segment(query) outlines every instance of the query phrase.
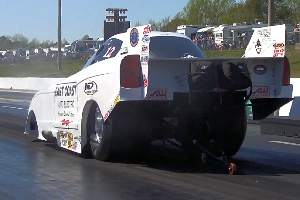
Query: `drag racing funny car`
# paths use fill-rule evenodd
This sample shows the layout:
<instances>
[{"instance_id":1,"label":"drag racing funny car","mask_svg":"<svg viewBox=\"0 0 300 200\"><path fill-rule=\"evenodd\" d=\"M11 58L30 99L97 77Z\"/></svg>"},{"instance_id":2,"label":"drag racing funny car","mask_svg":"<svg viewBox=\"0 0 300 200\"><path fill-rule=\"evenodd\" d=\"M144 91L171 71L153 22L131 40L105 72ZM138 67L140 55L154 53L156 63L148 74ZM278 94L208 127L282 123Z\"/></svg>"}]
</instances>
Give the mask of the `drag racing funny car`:
<instances>
[{"instance_id":1,"label":"drag racing funny car","mask_svg":"<svg viewBox=\"0 0 300 200\"><path fill-rule=\"evenodd\" d=\"M283 105L291 100L292 92L292 86L289 82L289 65L287 59L282 56L278 56L271 58L205 59L201 50L188 38L182 35L175 33L151 31L150 25L131 28L126 32L116 35L107 40L102 46L88 61L82 70L51 87L45 91L39 91L33 98L29 108L25 133L50 142L55 142L58 146L80 154L84 157L92 156L97 159L106 161L115 156L130 156L143 155L148 149L152 140L169 140L178 145L188 153L192 155L197 151L217 157L222 156L231 157L239 151L245 136L247 124L245 109L250 99L254 119L263 119ZM260 37L271 37L266 34Z\"/></svg>"}]
</instances>

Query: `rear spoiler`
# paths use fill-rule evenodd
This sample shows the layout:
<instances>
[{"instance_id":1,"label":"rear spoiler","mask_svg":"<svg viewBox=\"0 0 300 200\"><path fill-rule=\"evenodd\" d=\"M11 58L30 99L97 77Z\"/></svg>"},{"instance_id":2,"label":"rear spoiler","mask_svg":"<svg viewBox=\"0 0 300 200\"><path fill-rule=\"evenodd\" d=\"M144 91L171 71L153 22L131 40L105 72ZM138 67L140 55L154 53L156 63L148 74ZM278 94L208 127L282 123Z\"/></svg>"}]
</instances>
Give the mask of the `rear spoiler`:
<instances>
[{"instance_id":1,"label":"rear spoiler","mask_svg":"<svg viewBox=\"0 0 300 200\"><path fill-rule=\"evenodd\" d=\"M168 59L162 58L150 58L148 62L182 62L184 67L184 64L189 63L190 69L190 73L192 66L196 63L203 63L199 66L199 70L201 70L201 67L205 67L205 64L209 63L213 63L212 66L217 66L216 63L243 63L247 65L248 71L251 76L258 76L254 71L253 73L253 67L252 67L246 63L254 63L253 61L260 63L266 63L269 61L282 63L283 70L285 68L286 58L280 58L261 57L259 58L215 58L211 59L197 58L166 58ZM248 98L250 99L253 112L253 119L256 120L264 119L265 118L285 104L292 100L291 96L287 95L288 96L277 96L253 98L251 95L252 91L252 84L250 87L250 92L248 89L248 94L246 97L246 101ZM279 89L284 89L285 86L289 87L286 81L280 79L278 83ZM212 80L215 77L208 75L208 80L211 76ZM202 84L206 85L208 82L203 82L198 85ZM260 80L262 80L264 75L260 75ZM215 87L216 85L211 86L218 89L223 87ZM274 70L274 66L270 66L271 69ZM280 67L281 65L275 65ZM253 81L252 77L251 77L251 81ZM149 66L151 69L151 64ZM189 80L191 78L189 75ZM256 84L254 82L253 86Z\"/></svg>"},{"instance_id":2,"label":"rear spoiler","mask_svg":"<svg viewBox=\"0 0 300 200\"><path fill-rule=\"evenodd\" d=\"M199 61L205 61L214 62L227 61L225 62L231 61L235 61L233 62L240 61L244 61L242 62L253 60L264 60L268 59L283 60L283 58L279 57L272 58L270 57L255 57L231 58L195 58L175 58L151 58L150 56L149 61L149 62L154 61L166 61L164 62L173 61L188 61L192 62Z\"/></svg>"}]
</instances>

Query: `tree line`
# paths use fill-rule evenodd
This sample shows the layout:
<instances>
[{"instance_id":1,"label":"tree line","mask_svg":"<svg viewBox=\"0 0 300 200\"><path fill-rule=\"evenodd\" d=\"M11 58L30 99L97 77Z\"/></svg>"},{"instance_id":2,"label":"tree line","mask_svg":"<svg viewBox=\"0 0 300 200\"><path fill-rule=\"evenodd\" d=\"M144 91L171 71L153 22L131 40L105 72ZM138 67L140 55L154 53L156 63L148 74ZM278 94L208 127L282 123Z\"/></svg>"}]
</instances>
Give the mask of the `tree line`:
<instances>
[{"instance_id":1,"label":"tree line","mask_svg":"<svg viewBox=\"0 0 300 200\"><path fill-rule=\"evenodd\" d=\"M21 34L16 34L12 36L0 36L0 50L6 50L24 48L28 49L43 48L49 48L57 45L57 43L50 40L40 41L39 40L34 38L35 39L30 40L23 35ZM63 44L69 44L67 40L65 39L61 42L63 42Z\"/></svg>"},{"instance_id":2,"label":"tree line","mask_svg":"<svg viewBox=\"0 0 300 200\"><path fill-rule=\"evenodd\" d=\"M178 25L186 24L201 25L215 25L226 24L241 23L245 22L251 24L258 22L267 23L268 13L268 0L189 0L189 1L182 11L176 14L173 18L167 17L162 20L157 22L152 20L148 21L152 25L154 29L164 31L175 31ZM280 24L284 23L288 24L295 24L300 23L300 0L273 0L273 24Z\"/></svg>"}]
</instances>

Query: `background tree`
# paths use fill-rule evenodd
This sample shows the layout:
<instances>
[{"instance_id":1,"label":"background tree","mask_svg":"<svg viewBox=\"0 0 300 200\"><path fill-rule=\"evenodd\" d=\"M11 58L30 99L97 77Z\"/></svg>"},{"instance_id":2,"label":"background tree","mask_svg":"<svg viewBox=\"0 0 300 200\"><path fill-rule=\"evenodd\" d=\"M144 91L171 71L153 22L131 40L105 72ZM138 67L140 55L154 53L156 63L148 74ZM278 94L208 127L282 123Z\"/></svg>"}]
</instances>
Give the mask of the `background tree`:
<instances>
[{"instance_id":1,"label":"background tree","mask_svg":"<svg viewBox=\"0 0 300 200\"><path fill-rule=\"evenodd\" d=\"M160 30L164 31L175 32L177 28L178 25L182 24L186 24L188 23L186 19L182 16L182 13L178 13L173 19L167 18L165 21L162 25L164 26L160 28L162 29Z\"/></svg>"},{"instance_id":2,"label":"background tree","mask_svg":"<svg viewBox=\"0 0 300 200\"><path fill-rule=\"evenodd\" d=\"M49 48L54 46L55 45L54 42L49 40L44 40L46 41L42 41L40 44L40 47L43 48Z\"/></svg>"},{"instance_id":3,"label":"background tree","mask_svg":"<svg viewBox=\"0 0 300 200\"><path fill-rule=\"evenodd\" d=\"M0 39L0 50L7 50L12 49L13 45L13 43L9 38L8 36L1 36Z\"/></svg>"},{"instance_id":4,"label":"background tree","mask_svg":"<svg viewBox=\"0 0 300 200\"><path fill-rule=\"evenodd\" d=\"M267 22L267 1L265 0L264 1L258 0L245 0L243 1L235 2L234 4L222 18L223 23L230 24L235 23L246 22L250 24L252 24L259 21L262 22Z\"/></svg>"},{"instance_id":5,"label":"background tree","mask_svg":"<svg viewBox=\"0 0 300 200\"><path fill-rule=\"evenodd\" d=\"M212 25L229 24L246 22L248 24L259 22L267 23L268 9L268 4L267 0L189 0L182 12L180 12L172 18L167 17L158 22L151 21L152 26L163 31L175 31L177 26L185 24L188 25ZM284 23L289 24L295 24L300 23L300 0L274 0L274 13L273 20L275 24L280 24Z\"/></svg>"},{"instance_id":6,"label":"background tree","mask_svg":"<svg viewBox=\"0 0 300 200\"><path fill-rule=\"evenodd\" d=\"M141 26L142 25L140 21L136 21L134 25L134 27Z\"/></svg>"},{"instance_id":7,"label":"background tree","mask_svg":"<svg viewBox=\"0 0 300 200\"><path fill-rule=\"evenodd\" d=\"M62 41L62 44L65 45L69 45L70 44L65 37Z\"/></svg>"},{"instance_id":8,"label":"background tree","mask_svg":"<svg viewBox=\"0 0 300 200\"><path fill-rule=\"evenodd\" d=\"M28 39L24 36L21 34L15 34L11 39L11 40L13 44L13 46L12 44L13 48L22 48L26 47L28 43Z\"/></svg>"},{"instance_id":9,"label":"background tree","mask_svg":"<svg viewBox=\"0 0 300 200\"><path fill-rule=\"evenodd\" d=\"M161 22L160 21L156 22L155 21L151 19L152 20L149 20L148 24L151 24L151 29L156 31L160 31L161 29Z\"/></svg>"},{"instance_id":10,"label":"background tree","mask_svg":"<svg viewBox=\"0 0 300 200\"><path fill-rule=\"evenodd\" d=\"M35 38L31 40L28 44L29 49L32 49L40 47L40 43L38 39Z\"/></svg>"},{"instance_id":11,"label":"background tree","mask_svg":"<svg viewBox=\"0 0 300 200\"><path fill-rule=\"evenodd\" d=\"M88 34L84 35L81 39L82 40L88 40L90 38Z\"/></svg>"},{"instance_id":12,"label":"background tree","mask_svg":"<svg viewBox=\"0 0 300 200\"><path fill-rule=\"evenodd\" d=\"M295 24L300 22L300 0L275 0L274 3L274 13L275 13L273 17L275 19L274 21L278 23L284 23Z\"/></svg>"},{"instance_id":13,"label":"background tree","mask_svg":"<svg viewBox=\"0 0 300 200\"><path fill-rule=\"evenodd\" d=\"M233 0L190 0L185 8L184 7L183 14L184 17L189 23L194 24L199 24L206 25L210 24L212 25L217 24L221 24L222 22L222 17L226 15L230 9L234 7L236 2Z\"/></svg>"}]
</instances>

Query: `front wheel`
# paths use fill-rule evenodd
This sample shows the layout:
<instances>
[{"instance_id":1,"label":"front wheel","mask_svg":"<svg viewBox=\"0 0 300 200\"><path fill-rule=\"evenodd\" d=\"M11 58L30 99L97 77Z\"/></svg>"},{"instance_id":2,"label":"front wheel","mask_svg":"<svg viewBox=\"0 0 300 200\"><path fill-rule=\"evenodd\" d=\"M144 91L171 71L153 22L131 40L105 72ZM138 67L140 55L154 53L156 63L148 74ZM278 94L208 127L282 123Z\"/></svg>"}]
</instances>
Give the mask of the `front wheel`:
<instances>
[{"instance_id":1,"label":"front wheel","mask_svg":"<svg viewBox=\"0 0 300 200\"><path fill-rule=\"evenodd\" d=\"M88 117L88 127L87 125L88 133L88 139L92 156L98 160L107 161L111 157L112 151L112 147L111 149L112 143L112 127L111 129L112 124L112 120L108 119L105 123L99 108L95 103L92 107Z\"/></svg>"},{"instance_id":2,"label":"front wheel","mask_svg":"<svg viewBox=\"0 0 300 200\"><path fill-rule=\"evenodd\" d=\"M26 123L25 132L27 134L34 138L38 138L38 127L36 117L33 111L31 111L28 115Z\"/></svg>"}]
</instances>

